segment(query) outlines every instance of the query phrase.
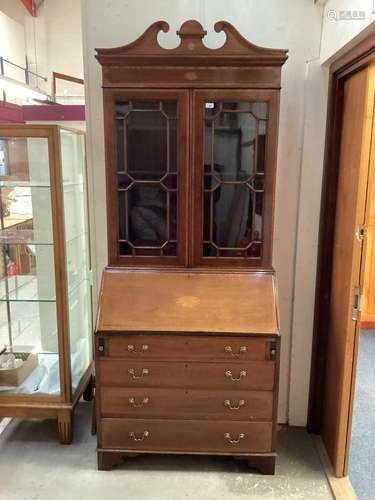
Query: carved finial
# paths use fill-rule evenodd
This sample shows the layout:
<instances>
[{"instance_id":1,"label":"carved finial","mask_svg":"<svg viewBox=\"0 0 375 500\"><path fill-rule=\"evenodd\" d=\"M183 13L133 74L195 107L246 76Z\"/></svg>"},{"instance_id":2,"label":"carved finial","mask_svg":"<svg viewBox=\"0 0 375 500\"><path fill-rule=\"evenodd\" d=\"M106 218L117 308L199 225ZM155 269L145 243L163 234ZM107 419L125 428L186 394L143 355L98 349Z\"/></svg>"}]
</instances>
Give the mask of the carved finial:
<instances>
[{"instance_id":1,"label":"carved finial","mask_svg":"<svg viewBox=\"0 0 375 500\"><path fill-rule=\"evenodd\" d=\"M178 36L182 39L187 38L198 38L203 39L204 37L207 33L199 22L195 20L189 20L185 22L184 22L180 29L176 32Z\"/></svg>"}]
</instances>

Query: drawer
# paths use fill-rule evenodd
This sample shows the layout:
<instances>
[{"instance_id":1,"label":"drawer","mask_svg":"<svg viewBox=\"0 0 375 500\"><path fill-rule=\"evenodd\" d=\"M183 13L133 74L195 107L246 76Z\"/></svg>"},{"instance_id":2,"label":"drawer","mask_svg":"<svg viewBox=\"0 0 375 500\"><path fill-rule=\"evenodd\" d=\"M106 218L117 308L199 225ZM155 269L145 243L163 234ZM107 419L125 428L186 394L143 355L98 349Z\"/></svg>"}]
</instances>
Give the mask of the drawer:
<instances>
[{"instance_id":1,"label":"drawer","mask_svg":"<svg viewBox=\"0 0 375 500\"><path fill-rule=\"evenodd\" d=\"M170 389L128 388L105 387L100 391L101 415L105 417L161 418L205 419L257 421L271 421L273 413L273 393L269 391L218 391Z\"/></svg>"},{"instance_id":2,"label":"drawer","mask_svg":"<svg viewBox=\"0 0 375 500\"><path fill-rule=\"evenodd\" d=\"M194 363L145 361L133 361L101 359L99 363L99 382L98 387L105 386L174 388L212 388L233 389L274 390L275 362L264 362L240 363L231 362L227 363Z\"/></svg>"},{"instance_id":3,"label":"drawer","mask_svg":"<svg viewBox=\"0 0 375 500\"><path fill-rule=\"evenodd\" d=\"M100 420L101 434L101 448L132 450L141 450L165 452L215 452L232 454L237 453L259 453L272 451L272 423L266 422L213 422L194 420L147 420L104 418Z\"/></svg>"},{"instance_id":4,"label":"drawer","mask_svg":"<svg viewBox=\"0 0 375 500\"><path fill-rule=\"evenodd\" d=\"M126 335L105 337L101 339L104 349L104 355L113 358L140 359L184 360L188 361L201 360L214 361L219 360L262 361L274 358L276 353L273 349L276 347L275 340L244 337L205 337L177 335Z\"/></svg>"}]
</instances>

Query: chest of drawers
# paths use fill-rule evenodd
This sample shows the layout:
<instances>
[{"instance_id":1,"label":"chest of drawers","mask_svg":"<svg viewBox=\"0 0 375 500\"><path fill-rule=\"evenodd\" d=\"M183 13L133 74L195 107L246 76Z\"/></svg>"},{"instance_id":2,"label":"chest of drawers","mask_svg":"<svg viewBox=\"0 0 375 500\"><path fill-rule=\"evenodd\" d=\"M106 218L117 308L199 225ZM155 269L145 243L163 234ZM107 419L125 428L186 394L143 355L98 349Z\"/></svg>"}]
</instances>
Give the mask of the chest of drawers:
<instances>
[{"instance_id":1,"label":"chest of drawers","mask_svg":"<svg viewBox=\"0 0 375 500\"><path fill-rule=\"evenodd\" d=\"M106 270L104 274L96 334L96 397L98 432L98 469L110 469L125 456L141 453L155 453L231 455L247 459L250 465L265 473L273 473L275 462L275 431L278 384L279 348L277 305L272 274L232 274L165 272L141 272Z\"/></svg>"}]
</instances>

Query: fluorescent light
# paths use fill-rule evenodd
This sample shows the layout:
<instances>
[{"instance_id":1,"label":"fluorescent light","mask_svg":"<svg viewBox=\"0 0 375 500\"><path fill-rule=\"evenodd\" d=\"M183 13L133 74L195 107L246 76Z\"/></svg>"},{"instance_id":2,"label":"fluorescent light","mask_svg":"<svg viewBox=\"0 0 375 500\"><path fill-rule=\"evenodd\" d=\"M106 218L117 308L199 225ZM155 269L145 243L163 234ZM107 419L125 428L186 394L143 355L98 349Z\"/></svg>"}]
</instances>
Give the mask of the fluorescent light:
<instances>
[{"instance_id":1,"label":"fluorescent light","mask_svg":"<svg viewBox=\"0 0 375 500\"><path fill-rule=\"evenodd\" d=\"M40 90L8 77L0 75L0 89L10 93L22 99L33 99L46 100L48 99L48 95L40 91Z\"/></svg>"}]
</instances>

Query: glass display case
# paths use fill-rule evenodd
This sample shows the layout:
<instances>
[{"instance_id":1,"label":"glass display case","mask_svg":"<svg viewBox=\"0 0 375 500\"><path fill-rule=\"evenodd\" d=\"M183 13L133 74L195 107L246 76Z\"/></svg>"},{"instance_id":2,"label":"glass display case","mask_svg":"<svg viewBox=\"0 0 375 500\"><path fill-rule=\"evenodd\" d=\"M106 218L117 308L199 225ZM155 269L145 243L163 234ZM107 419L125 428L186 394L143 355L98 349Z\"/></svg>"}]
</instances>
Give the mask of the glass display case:
<instances>
[{"instance_id":1,"label":"glass display case","mask_svg":"<svg viewBox=\"0 0 375 500\"><path fill-rule=\"evenodd\" d=\"M57 418L61 443L69 443L72 439L72 418L74 407L83 393L86 399L92 398L92 326L91 279L86 181L85 140L84 133L66 129L53 125L0 125L0 347L3 352L0 356L0 416Z\"/></svg>"}]
</instances>

